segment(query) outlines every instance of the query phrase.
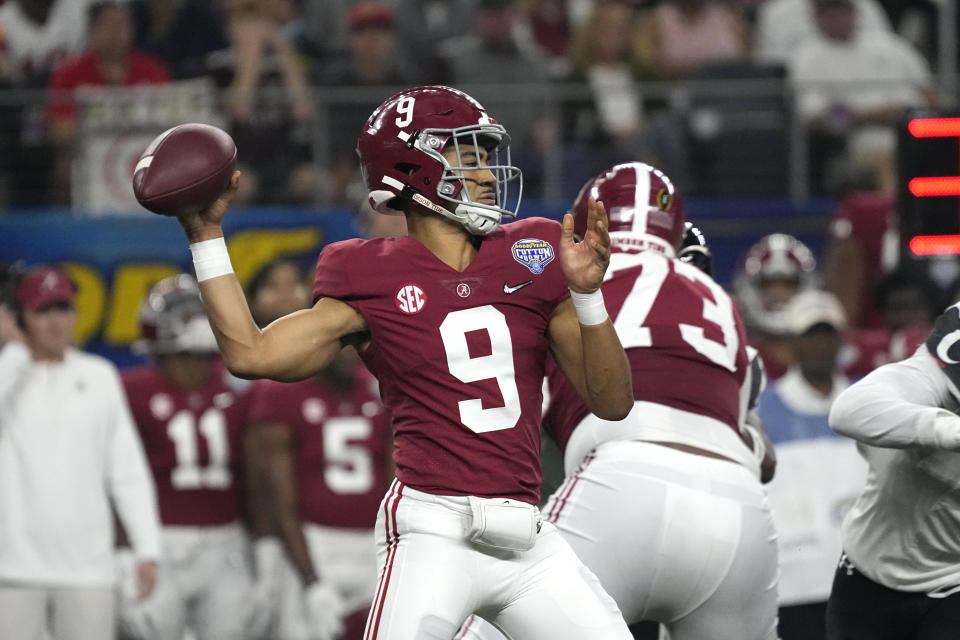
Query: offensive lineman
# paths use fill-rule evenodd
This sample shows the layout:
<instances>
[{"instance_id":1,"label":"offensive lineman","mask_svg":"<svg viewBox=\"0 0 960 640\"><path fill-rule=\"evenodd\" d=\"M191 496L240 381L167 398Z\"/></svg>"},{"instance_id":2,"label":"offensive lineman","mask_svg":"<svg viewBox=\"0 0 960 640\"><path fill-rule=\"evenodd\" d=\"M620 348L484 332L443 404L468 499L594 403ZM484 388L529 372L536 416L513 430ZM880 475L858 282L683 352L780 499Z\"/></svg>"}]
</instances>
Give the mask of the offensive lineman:
<instances>
[{"instance_id":1,"label":"offensive lineman","mask_svg":"<svg viewBox=\"0 0 960 640\"><path fill-rule=\"evenodd\" d=\"M156 640L180 640L188 627L199 640L234 640L253 636L257 624L248 556L248 539L241 522L240 437L247 416L246 399L231 386L216 354L216 343L208 324L196 282L191 275L181 274L160 281L150 290L139 311L141 338L135 347L149 356L150 364L123 372L123 383L156 484L162 531L162 557L157 587L151 597L143 603L123 603L119 620L131 634Z\"/></svg>"},{"instance_id":2,"label":"offensive lineman","mask_svg":"<svg viewBox=\"0 0 960 640\"><path fill-rule=\"evenodd\" d=\"M737 308L720 286L693 264L675 258L683 240L684 214L681 199L667 176L647 164L632 162L613 166L585 184L574 205L577 232L584 228L587 198L601 199L610 210L611 264L602 289L632 368L636 407L624 421L611 422L590 414L555 370L549 377L551 402L543 426L563 450L567 478L545 505L545 513L617 602L629 625L648 619L660 622L674 640L774 640L776 636L777 593L777 551L773 524L759 477L765 461L761 433L745 425L755 371L746 348L745 329ZM481 624L466 629L463 638L494 638Z\"/></svg>"},{"instance_id":3,"label":"offensive lineman","mask_svg":"<svg viewBox=\"0 0 960 640\"><path fill-rule=\"evenodd\" d=\"M610 419L624 418L633 406L629 366L598 292L609 258L604 206L591 200L581 242L574 243L572 215L563 224L536 218L499 227L501 216L515 217L507 192L508 183L521 178L518 170L498 158L508 153L509 135L474 99L451 87L415 87L389 98L369 117L357 143L372 206L382 213L405 213L408 237L345 241L326 246L319 257L314 288L315 307L283 317L261 331L253 321L226 252L221 222L240 180L236 172L230 190L206 211L180 217L191 246L206 308L227 366L242 377L302 380L320 371L343 346L355 345L380 383L383 400L393 416L397 478L383 501L376 528L380 579L364 636L368 640L405 638L449 640L465 617L474 611L498 622L510 634L530 640L629 639L629 633L615 604L538 510L540 405L548 348L591 410Z\"/></svg>"}]
</instances>

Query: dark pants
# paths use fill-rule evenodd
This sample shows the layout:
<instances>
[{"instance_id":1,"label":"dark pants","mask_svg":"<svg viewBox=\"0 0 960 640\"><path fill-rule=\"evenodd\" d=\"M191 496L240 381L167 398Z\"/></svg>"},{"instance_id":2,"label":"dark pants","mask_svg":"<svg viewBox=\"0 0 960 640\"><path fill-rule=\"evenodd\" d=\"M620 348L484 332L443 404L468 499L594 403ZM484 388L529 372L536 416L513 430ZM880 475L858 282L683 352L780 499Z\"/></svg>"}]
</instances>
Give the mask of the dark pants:
<instances>
[{"instance_id":1,"label":"dark pants","mask_svg":"<svg viewBox=\"0 0 960 640\"><path fill-rule=\"evenodd\" d=\"M943 595L950 590L941 590L933 595L922 592L897 591L871 581L846 560L842 560L836 573L827 607L827 640L957 640L960 636L960 587L950 595Z\"/></svg>"},{"instance_id":2,"label":"dark pants","mask_svg":"<svg viewBox=\"0 0 960 640\"><path fill-rule=\"evenodd\" d=\"M826 601L806 604L783 606L778 609L778 632L781 640L825 640L826 636L825 618L826 614Z\"/></svg>"}]
</instances>

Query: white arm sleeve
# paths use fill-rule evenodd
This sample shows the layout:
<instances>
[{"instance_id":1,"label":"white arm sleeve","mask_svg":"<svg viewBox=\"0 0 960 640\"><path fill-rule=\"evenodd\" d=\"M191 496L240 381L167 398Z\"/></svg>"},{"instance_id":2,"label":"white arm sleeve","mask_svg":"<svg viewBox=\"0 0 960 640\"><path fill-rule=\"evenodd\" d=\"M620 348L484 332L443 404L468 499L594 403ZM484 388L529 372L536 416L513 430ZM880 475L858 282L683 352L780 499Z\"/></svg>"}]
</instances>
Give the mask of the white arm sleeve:
<instances>
[{"instance_id":1,"label":"white arm sleeve","mask_svg":"<svg viewBox=\"0 0 960 640\"><path fill-rule=\"evenodd\" d=\"M118 375L114 371L113 380L115 388L110 392L115 396L113 404L114 408L112 419L107 480L118 515L129 537L135 555L140 558L157 559L160 553L160 527L155 488L142 446Z\"/></svg>"},{"instance_id":2,"label":"white arm sleeve","mask_svg":"<svg viewBox=\"0 0 960 640\"><path fill-rule=\"evenodd\" d=\"M892 448L923 446L950 449L960 449L960 417L942 407L956 405L956 400L952 399L947 379L925 347L921 346L909 359L882 366L844 391L833 404L829 416L829 424L834 431L870 445Z\"/></svg>"},{"instance_id":3,"label":"white arm sleeve","mask_svg":"<svg viewBox=\"0 0 960 640\"><path fill-rule=\"evenodd\" d=\"M0 349L0 405L8 404L19 385L31 360L29 349L24 344L17 342L9 342Z\"/></svg>"}]
</instances>

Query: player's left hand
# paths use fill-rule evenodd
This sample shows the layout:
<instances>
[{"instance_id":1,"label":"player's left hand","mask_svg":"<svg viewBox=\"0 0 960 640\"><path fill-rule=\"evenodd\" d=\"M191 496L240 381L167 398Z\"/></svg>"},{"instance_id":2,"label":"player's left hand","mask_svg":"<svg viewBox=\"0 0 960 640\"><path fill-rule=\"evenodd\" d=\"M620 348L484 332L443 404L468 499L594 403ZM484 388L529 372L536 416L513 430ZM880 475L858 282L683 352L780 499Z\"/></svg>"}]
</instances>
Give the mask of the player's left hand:
<instances>
[{"instance_id":1,"label":"player's left hand","mask_svg":"<svg viewBox=\"0 0 960 640\"><path fill-rule=\"evenodd\" d=\"M316 637L322 640L335 640L340 637L344 630L344 624L343 619L346 612L342 597L332 585L322 582L315 582L305 589L304 594L308 612L312 625L312 631Z\"/></svg>"},{"instance_id":2,"label":"player's left hand","mask_svg":"<svg viewBox=\"0 0 960 640\"><path fill-rule=\"evenodd\" d=\"M152 560L140 560L137 564L137 595L139 600L144 600L149 597L155 588L157 577L157 563Z\"/></svg>"},{"instance_id":3,"label":"player's left hand","mask_svg":"<svg viewBox=\"0 0 960 640\"><path fill-rule=\"evenodd\" d=\"M591 197L588 202L588 213L587 224L584 236L578 244L574 239L574 216L569 213L564 216L559 251L560 260L564 275L571 290L580 293L592 293L600 288L610 259L610 242L607 217L603 204L595 200Z\"/></svg>"}]
</instances>

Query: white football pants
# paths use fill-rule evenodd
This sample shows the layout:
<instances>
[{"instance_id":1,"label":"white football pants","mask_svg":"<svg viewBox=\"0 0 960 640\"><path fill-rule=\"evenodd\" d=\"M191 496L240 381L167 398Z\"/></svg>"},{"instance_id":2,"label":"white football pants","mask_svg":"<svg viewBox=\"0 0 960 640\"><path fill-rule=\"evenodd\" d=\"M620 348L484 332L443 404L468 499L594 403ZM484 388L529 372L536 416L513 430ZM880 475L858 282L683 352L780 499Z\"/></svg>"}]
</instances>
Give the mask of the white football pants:
<instances>
[{"instance_id":1,"label":"white football pants","mask_svg":"<svg viewBox=\"0 0 960 640\"><path fill-rule=\"evenodd\" d=\"M55 640L110 640L115 637L115 599L113 587L53 587L33 586L15 583L0 583L0 640L42 640L48 638Z\"/></svg>"},{"instance_id":2,"label":"white football pants","mask_svg":"<svg viewBox=\"0 0 960 640\"><path fill-rule=\"evenodd\" d=\"M315 568L323 581L330 581L343 598L348 613L362 607L367 611L373 599L377 578L376 550L373 530L342 529L309 524L303 524L304 533ZM312 637L310 621L303 597L302 579L284 554L283 559L283 573L279 619L277 635L280 640L308 640Z\"/></svg>"},{"instance_id":3,"label":"white football pants","mask_svg":"<svg viewBox=\"0 0 960 640\"><path fill-rule=\"evenodd\" d=\"M365 640L451 640L465 619L474 612L495 624L510 637L525 640L631 640L630 634L613 600L605 593L594 575L582 564L551 523L544 522L532 549L523 552L489 548L471 542L464 537L465 525L469 523L471 511L467 497L439 496L416 491L395 480L382 503L376 527L379 580L374 603L367 621Z\"/></svg>"},{"instance_id":4,"label":"white football pants","mask_svg":"<svg viewBox=\"0 0 960 640\"><path fill-rule=\"evenodd\" d=\"M763 488L754 474L737 463L686 453L660 445L636 441L620 441L601 444L549 499L544 512L617 602L628 624L655 619L665 627L671 640L776 640L778 563L776 536ZM464 626L457 640L501 640L502 636L481 620L471 619Z\"/></svg>"},{"instance_id":5,"label":"white football pants","mask_svg":"<svg viewBox=\"0 0 960 640\"><path fill-rule=\"evenodd\" d=\"M153 594L143 603L124 602L121 606L122 623L140 629L147 628L152 630L151 638L157 640L181 640L188 627L199 640L235 640L247 637L254 600L247 536L240 525L229 525L221 527L164 527L162 534L162 557Z\"/></svg>"}]
</instances>

